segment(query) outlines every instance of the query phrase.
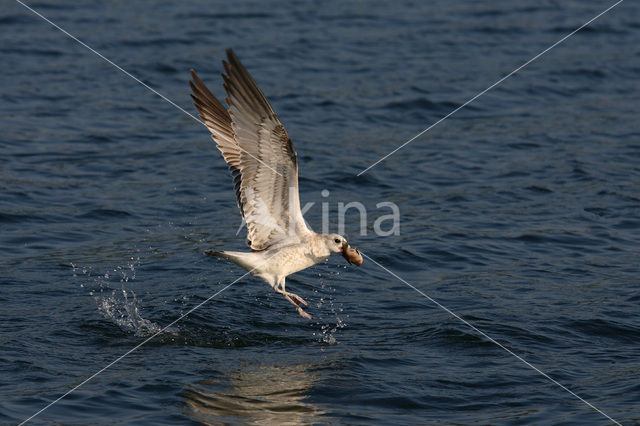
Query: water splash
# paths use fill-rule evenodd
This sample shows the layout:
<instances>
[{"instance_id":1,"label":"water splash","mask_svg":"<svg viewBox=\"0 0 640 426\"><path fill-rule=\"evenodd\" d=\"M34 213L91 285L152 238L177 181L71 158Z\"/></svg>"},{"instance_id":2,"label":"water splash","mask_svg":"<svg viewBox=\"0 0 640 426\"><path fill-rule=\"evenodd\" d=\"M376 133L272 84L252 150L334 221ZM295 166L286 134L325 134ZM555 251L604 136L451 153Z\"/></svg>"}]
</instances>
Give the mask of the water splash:
<instances>
[{"instance_id":1,"label":"water splash","mask_svg":"<svg viewBox=\"0 0 640 426\"><path fill-rule=\"evenodd\" d=\"M347 326L343 319L336 315L336 324L326 324L321 326L321 332L313 334L320 337L320 341L321 341L330 345L334 345L339 344L335 337L337 331Z\"/></svg>"},{"instance_id":2,"label":"water splash","mask_svg":"<svg viewBox=\"0 0 640 426\"><path fill-rule=\"evenodd\" d=\"M329 292L328 296L321 296L316 304L317 308L321 308L326 303L328 303L330 312L334 319L329 323L322 324L319 332L315 332L312 334L320 340L318 341L331 345L336 345L339 343L336 337L338 330L345 328L347 324L344 319L348 318L348 314L344 314L342 304L335 304L332 294L336 291L333 287L326 285L321 273L317 273L320 280L320 289ZM328 274L335 276L339 275L340 271L332 271ZM317 295L319 290L314 290Z\"/></svg>"},{"instance_id":3,"label":"water splash","mask_svg":"<svg viewBox=\"0 0 640 426\"><path fill-rule=\"evenodd\" d=\"M140 313L138 300L133 290L128 290L123 287L120 291L113 290L110 295L106 296L101 295L94 297L99 310L105 318L113 321L125 331L133 332L137 337L145 337L159 332L162 328L157 324L147 319L143 318Z\"/></svg>"},{"instance_id":4,"label":"water splash","mask_svg":"<svg viewBox=\"0 0 640 426\"><path fill-rule=\"evenodd\" d=\"M162 328L157 324L143 317L140 311L139 302L134 291L125 286L136 279L136 268L140 263L140 257L130 257L125 265L119 265L102 272L94 272L93 266L79 266L72 263L73 276L77 278L80 274L91 279L89 295L94 298L99 312L107 319L117 324L123 331L130 332L139 337L145 337L159 332ZM114 289L112 284L120 282L120 289ZM84 288L86 283L81 283L79 287Z\"/></svg>"}]
</instances>

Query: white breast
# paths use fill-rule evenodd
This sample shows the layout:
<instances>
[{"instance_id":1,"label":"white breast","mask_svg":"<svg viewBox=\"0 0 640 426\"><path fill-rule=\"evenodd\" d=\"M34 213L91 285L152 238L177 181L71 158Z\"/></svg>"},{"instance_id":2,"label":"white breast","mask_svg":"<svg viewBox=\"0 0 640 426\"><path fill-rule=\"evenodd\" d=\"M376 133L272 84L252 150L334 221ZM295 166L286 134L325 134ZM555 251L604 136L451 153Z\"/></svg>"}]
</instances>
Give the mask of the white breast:
<instances>
[{"instance_id":1,"label":"white breast","mask_svg":"<svg viewBox=\"0 0 640 426\"><path fill-rule=\"evenodd\" d=\"M327 259L329 256L317 256L312 253L308 244L297 244L291 246L280 248L276 254L272 257L267 268L269 272L277 276L286 276L314 265Z\"/></svg>"}]
</instances>

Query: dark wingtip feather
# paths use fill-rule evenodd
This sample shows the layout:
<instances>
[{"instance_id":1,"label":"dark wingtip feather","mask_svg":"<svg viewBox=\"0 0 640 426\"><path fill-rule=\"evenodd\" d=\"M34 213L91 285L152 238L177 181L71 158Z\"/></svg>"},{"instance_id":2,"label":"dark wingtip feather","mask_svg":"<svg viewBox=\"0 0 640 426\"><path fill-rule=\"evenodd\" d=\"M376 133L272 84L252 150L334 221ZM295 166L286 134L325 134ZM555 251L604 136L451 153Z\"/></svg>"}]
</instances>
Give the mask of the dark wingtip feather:
<instances>
[{"instance_id":1,"label":"dark wingtip feather","mask_svg":"<svg viewBox=\"0 0 640 426\"><path fill-rule=\"evenodd\" d=\"M223 252L219 251L209 250L207 250L203 253L209 256L216 257L222 257Z\"/></svg>"}]
</instances>

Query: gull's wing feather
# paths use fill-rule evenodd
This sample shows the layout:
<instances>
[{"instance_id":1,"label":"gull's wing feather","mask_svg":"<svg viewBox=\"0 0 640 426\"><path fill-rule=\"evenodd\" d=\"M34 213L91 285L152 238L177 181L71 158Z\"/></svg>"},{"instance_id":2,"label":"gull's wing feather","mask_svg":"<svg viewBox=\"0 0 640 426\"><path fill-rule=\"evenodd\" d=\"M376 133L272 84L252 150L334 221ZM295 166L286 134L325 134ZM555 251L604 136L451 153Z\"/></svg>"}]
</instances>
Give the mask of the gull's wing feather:
<instances>
[{"instance_id":1,"label":"gull's wing feather","mask_svg":"<svg viewBox=\"0 0 640 426\"><path fill-rule=\"evenodd\" d=\"M243 216L244 214L242 205L241 186L242 176L240 172L240 168L241 152L238 148L232 128L232 124L231 117L225 108L209 90L197 75L194 70L190 70L193 81L188 81L193 92L191 96L203 122L211 132L212 136L228 165L233 179L234 187L238 205Z\"/></svg>"},{"instance_id":2,"label":"gull's wing feather","mask_svg":"<svg viewBox=\"0 0 640 426\"><path fill-rule=\"evenodd\" d=\"M227 50L228 62L224 62L225 72L223 76L229 110L225 109L193 71L191 86L193 92L192 97L204 123L209 129L232 173L239 207L247 223L249 245L254 250L263 250L277 243L299 240L311 232L307 227L301 213L299 200L297 155L291 141L278 117L262 92L232 51Z\"/></svg>"}]
</instances>

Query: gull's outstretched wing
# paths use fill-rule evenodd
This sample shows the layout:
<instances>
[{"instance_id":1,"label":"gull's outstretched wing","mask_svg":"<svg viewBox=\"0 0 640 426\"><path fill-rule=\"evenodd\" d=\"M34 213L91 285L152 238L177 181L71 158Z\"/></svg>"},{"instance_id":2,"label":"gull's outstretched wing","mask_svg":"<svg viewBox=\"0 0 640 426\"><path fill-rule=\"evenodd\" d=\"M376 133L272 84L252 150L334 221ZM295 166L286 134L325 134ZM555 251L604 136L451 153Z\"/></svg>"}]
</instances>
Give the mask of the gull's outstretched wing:
<instances>
[{"instance_id":1,"label":"gull's outstretched wing","mask_svg":"<svg viewBox=\"0 0 640 426\"><path fill-rule=\"evenodd\" d=\"M263 250L275 244L299 240L311 232L307 227L302 216L299 199L297 154L289 137L273 109L260 89L232 51L227 49L228 62L222 61L226 72L223 76L229 110L225 108L208 89L192 69L191 74L193 81L190 81L194 103L229 167L232 175L239 208L247 224L249 246L254 250Z\"/></svg>"}]
</instances>

